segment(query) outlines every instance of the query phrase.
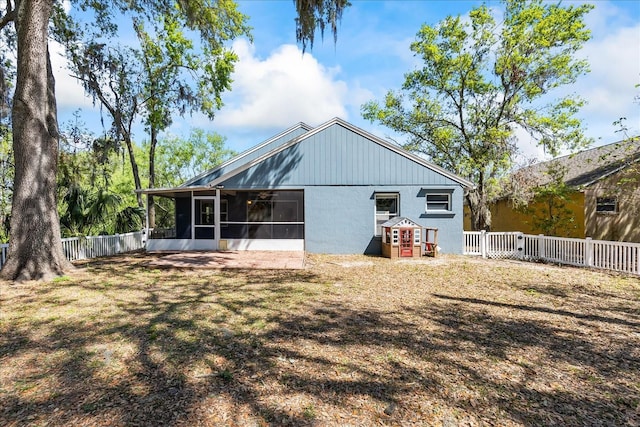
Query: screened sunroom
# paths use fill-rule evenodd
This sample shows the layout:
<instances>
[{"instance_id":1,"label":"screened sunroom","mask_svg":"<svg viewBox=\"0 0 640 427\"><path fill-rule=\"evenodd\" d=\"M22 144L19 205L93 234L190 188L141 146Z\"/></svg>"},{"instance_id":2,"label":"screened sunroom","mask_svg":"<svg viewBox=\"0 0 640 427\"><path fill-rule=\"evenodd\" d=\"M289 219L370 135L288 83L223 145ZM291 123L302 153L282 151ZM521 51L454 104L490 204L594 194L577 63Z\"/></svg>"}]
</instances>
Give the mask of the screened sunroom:
<instances>
[{"instance_id":1,"label":"screened sunroom","mask_svg":"<svg viewBox=\"0 0 640 427\"><path fill-rule=\"evenodd\" d=\"M180 191L149 190L145 192L156 197L170 198L173 202L174 223L149 230L148 251L169 250L304 250L304 190L234 190L218 188L211 189Z\"/></svg>"}]
</instances>

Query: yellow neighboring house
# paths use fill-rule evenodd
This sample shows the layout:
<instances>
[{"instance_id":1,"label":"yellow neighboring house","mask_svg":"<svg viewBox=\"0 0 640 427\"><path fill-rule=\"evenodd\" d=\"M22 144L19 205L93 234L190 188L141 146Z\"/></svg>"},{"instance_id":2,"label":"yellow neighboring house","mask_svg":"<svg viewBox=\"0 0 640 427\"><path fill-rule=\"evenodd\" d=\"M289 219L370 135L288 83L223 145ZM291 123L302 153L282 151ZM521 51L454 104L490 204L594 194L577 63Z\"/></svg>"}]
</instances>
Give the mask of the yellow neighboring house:
<instances>
[{"instance_id":1,"label":"yellow neighboring house","mask_svg":"<svg viewBox=\"0 0 640 427\"><path fill-rule=\"evenodd\" d=\"M541 189L554 180L550 171L561 171L561 181L565 187L565 200L561 201L557 198L546 198L542 201L532 202L525 208L514 209L511 194L496 200L491 206L492 220L491 231L519 231L529 234L553 234L564 237L591 238L601 240L640 242L640 138L636 137L622 141L594 148L533 165L519 170L512 175L511 180L522 194L533 194L536 189ZM545 214L549 216L550 204L552 213L563 215L563 219L553 233L544 233L540 223ZM469 211L465 211L465 230L470 230Z\"/></svg>"}]
</instances>

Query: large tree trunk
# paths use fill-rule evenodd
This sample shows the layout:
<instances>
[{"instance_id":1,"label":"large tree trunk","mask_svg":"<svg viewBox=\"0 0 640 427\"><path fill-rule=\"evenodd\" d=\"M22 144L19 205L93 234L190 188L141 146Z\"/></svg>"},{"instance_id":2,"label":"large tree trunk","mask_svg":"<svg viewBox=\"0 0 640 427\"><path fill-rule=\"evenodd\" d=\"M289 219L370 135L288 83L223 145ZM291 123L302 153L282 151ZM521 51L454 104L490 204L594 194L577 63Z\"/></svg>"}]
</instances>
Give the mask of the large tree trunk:
<instances>
[{"instance_id":1,"label":"large tree trunk","mask_svg":"<svg viewBox=\"0 0 640 427\"><path fill-rule=\"evenodd\" d=\"M471 215L471 226L473 231L479 231L483 230L490 231L491 225L491 214L488 201L484 192L478 188L469 191L466 196Z\"/></svg>"},{"instance_id":2,"label":"large tree trunk","mask_svg":"<svg viewBox=\"0 0 640 427\"><path fill-rule=\"evenodd\" d=\"M128 132L125 137L125 143L127 147L128 152L134 180L135 189L138 190L142 189L141 182L138 165L136 161L133 147L133 143L131 139L131 134L132 133ZM141 193L137 192L136 195L138 205L141 209L144 205Z\"/></svg>"},{"instance_id":3,"label":"large tree trunk","mask_svg":"<svg viewBox=\"0 0 640 427\"><path fill-rule=\"evenodd\" d=\"M74 267L65 258L62 248L56 198L56 179L58 148L58 134L54 82L48 51L48 26L54 0L21 0L17 5L16 27L18 52L17 57L17 79L12 112L14 154L15 158L15 173L8 260L0 274L5 279L20 281L25 280L47 280Z\"/></svg>"}]
</instances>

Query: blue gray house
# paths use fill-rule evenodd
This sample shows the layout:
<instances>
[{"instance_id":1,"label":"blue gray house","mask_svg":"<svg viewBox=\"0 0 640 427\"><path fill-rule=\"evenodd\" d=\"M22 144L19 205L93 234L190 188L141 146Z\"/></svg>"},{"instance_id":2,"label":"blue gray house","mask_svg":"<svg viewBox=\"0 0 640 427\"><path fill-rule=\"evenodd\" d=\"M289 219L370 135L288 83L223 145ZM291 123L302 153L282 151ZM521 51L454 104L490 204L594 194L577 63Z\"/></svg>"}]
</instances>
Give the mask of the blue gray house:
<instances>
[{"instance_id":1,"label":"blue gray house","mask_svg":"<svg viewBox=\"0 0 640 427\"><path fill-rule=\"evenodd\" d=\"M381 253L381 224L397 216L407 217L424 227L439 228L438 243L443 253L461 253L463 241L463 192L473 184L339 118L335 118L315 128L299 123L249 150L175 188L147 189L142 193L175 199L175 230L151 230L146 250L302 250L314 253Z\"/></svg>"}]
</instances>

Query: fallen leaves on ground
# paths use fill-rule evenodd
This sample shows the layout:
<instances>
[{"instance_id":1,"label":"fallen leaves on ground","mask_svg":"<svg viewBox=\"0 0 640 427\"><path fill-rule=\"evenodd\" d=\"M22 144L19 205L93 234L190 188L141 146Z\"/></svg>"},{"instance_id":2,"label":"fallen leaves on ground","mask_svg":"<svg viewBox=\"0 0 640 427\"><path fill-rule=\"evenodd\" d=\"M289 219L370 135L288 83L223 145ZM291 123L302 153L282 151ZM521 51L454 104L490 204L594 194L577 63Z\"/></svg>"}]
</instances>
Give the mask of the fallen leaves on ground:
<instances>
[{"instance_id":1,"label":"fallen leaves on ground","mask_svg":"<svg viewBox=\"0 0 640 427\"><path fill-rule=\"evenodd\" d=\"M73 275L47 283L0 284L0 424L7 426L30 425L68 426L167 425L255 426L412 425L476 426L563 425L640 425L640 279L593 271L507 261L491 261L454 256L406 262L374 257L309 255L304 270L197 270L173 268L149 269L154 255L138 254L81 262Z\"/></svg>"}]
</instances>

